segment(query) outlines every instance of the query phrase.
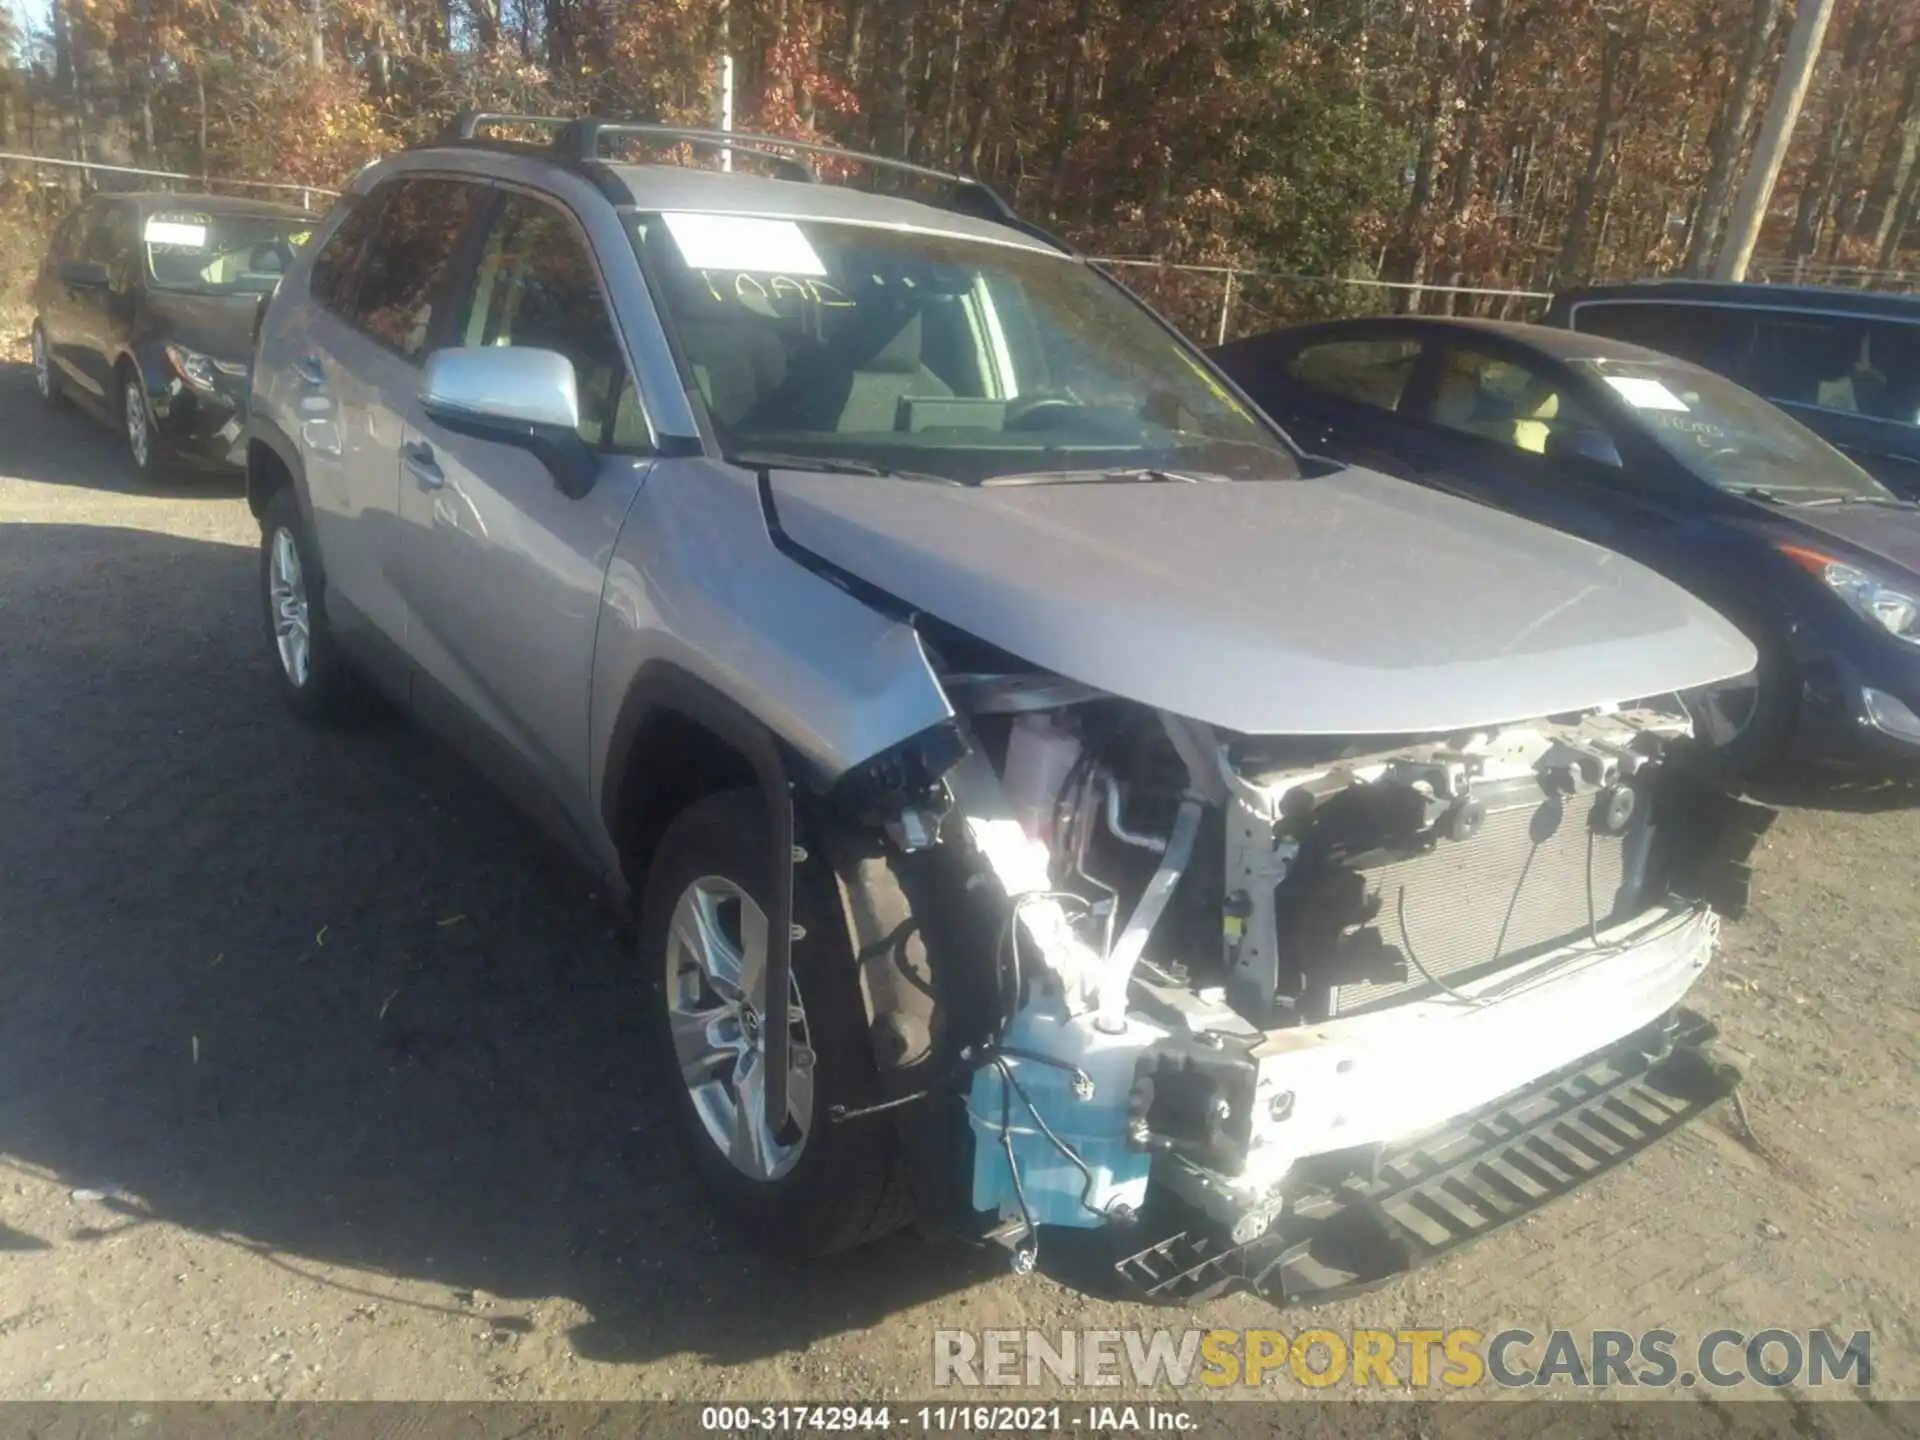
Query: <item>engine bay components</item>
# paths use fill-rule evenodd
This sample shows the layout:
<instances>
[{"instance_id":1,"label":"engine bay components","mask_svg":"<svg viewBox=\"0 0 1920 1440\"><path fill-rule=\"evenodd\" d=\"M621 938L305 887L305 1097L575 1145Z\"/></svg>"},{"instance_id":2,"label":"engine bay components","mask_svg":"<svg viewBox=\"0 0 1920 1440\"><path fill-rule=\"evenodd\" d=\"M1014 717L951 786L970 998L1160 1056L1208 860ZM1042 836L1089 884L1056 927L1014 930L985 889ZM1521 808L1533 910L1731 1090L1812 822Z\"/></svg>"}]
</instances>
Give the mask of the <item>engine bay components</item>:
<instances>
[{"instance_id":1,"label":"engine bay components","mask_svg":"<svg viewBox=\"0 0 1920 1440\"><path fill-rule=\"evenodd\" d=\"M970 858L969 901L991 917L994 1013L962 1055L971 1203L1028 1269L1040 1228L1129 1225L1164 1190L1246 1245L1292 1214L1314 1166L1441 1125L1659 1022L1679 1004L1710 959L1717 917L1679 882L1687 869L1666 833L1667 809L1697 803L1669 761L1691 731L1679 705L1615 707L1454 735L1272 738L1231 734L1046 676L971 672L951 683L964 756L939 779L940 808L905 804L886 830L898 849L949 845Z\"/></svg>"}]
</instances>

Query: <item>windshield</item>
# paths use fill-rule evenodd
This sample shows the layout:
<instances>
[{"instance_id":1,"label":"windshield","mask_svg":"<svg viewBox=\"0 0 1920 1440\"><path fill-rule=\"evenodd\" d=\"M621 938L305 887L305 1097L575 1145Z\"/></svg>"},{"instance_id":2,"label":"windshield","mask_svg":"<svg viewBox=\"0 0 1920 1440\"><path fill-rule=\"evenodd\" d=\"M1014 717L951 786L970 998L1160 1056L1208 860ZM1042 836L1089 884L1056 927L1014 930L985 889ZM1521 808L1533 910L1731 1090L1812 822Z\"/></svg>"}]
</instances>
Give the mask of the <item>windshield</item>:
<instances>
[{"instance_id":1,"label":"windshield","mask_svg":"<svg viewBox=\"0 0 1920 1440\"><path fill-rule=\"evenodd\" d=\"M1299 466L1285 442L1236 398L1208 367L1113 285L1077 260L1020 246L832 222L673 212L637 217L634 230L682 355L726 452L743 460L775 456L973 484L1019 477L1065 480L1297 478Z\"/></svg>"},{"instance_id":2,"label":"windshield","mask_svg":"<svg viewBox=\"0 0 1920 1440\"><path fill-rule=\"evenodd\" d=\"M1719 488L1734 491L1760 490L1793 502L1822 497L1892 499L1890 492L1825 441L1761 397L1717 375L1679 363L1588 360L1576 364L1603 381L1638 426L1691 471Z\"/></svg>"},{"instance_id":3,"label":"windshield","mask_svg":"<svg viewBox=\"0 0 1920 1440\"><path fill-rule=\"evenodd\" d=\"M190 211L153 213L145 222L142 239L149 275L158 288L213 294L270 292L312 230L313 221L305 217Z\"/></svg>"}]
</instances>

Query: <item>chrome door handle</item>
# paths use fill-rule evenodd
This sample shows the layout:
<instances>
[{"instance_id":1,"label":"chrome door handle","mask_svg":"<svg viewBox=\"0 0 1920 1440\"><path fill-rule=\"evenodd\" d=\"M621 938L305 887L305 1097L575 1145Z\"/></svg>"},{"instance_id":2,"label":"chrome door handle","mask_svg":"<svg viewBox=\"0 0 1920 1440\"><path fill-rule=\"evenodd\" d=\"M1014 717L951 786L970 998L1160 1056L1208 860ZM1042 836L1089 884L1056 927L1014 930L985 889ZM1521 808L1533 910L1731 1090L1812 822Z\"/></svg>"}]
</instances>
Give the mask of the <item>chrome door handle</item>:
<instances>
[{"instance_id":1,"label":"chrome door handle","mask_svg":"<svg viewBox=\"0 0 1920 1440\"><path fill-rule=\"evenodd\" d=\"M438 490L446 485L446 478L436 461L432 447L425 442L415 441L402 446L402 460L422 490Z\"/></svg>"},{"instance_id":2,"label":"chrome door handle","mask_svg":"<svg viewBox=\"0 0 1920 1440\"><path fill-rule=\"evenodd\" d=\"M324 386L326 379L325 372L319 361L315 357L307 356L294 360L292 368L295 374L302 382L315 387Z\"/></svg>"}]
</instances>

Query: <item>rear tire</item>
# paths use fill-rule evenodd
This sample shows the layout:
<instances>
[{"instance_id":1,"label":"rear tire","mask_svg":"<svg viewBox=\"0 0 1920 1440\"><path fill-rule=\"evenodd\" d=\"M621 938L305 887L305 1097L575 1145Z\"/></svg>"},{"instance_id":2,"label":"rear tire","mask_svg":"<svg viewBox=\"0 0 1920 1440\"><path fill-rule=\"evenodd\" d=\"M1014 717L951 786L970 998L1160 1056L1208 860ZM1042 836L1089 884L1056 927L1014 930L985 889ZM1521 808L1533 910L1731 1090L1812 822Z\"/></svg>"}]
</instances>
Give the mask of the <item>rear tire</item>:
<instances>
[{"instance_id":1,"label":"rear tire","mask_svg":"<svg viewBox=\"0 0 1920 1440\"><path fill-rule=\"evenodd\" d=\"M650 992L651 1046L681 1140L716 1203L759 1246L795 1259L852 1248L903 1226L912 1216L892 1127L884 1116L831 1124L831 1109L871 1103L878 1089L857 970L832 904L804 868L796 875L795 918L808 932L792 944L794 1013L788 1036L796 1060L790 1068L789 1112L776 1127L753 1107L755 1059L761 1045L753 987L755 922L764 936L770 887L766 809L757 791L733 791L696 802L678 816L658 843L639 910L638 953ZM736 988L724 975L735 963L744 983Z\"/></svg>"},{"instance_id":2,"label":"rear tire","mask_svg":"<svg viewBox=\"0 0 1920 1440\"><path fill-rule=\"evenodd\" d=\"M328 624L324 602L324 579L317 552L291 485L284 485L270 496L261 514L260 592L263 605L265 634L283 699L296 714L310 723L327 726L360 716L365 694Z\"/></svg>"}]
</instances>

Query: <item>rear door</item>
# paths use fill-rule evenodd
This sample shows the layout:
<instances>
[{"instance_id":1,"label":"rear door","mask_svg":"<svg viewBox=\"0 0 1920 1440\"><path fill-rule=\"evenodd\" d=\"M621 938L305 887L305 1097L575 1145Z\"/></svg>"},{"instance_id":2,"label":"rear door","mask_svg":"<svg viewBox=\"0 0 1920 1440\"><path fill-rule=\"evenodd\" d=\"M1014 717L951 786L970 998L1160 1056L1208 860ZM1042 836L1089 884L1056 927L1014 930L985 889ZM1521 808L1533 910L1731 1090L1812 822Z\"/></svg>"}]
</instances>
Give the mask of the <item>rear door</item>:
<instances>
[{"instance_id":1,"label":"rear door","mask_svg":"<svg viewBox=\"0 0 1920 1440\"><path fill-rule=\"evenodd\" d=\"M573 837L592 832L594 817L569 815L567 804L587 796L588 707L596 626L606 568L623 521L652 465L649 433L592 247L572 213L548 197L501 189L450 310L452 326L438 338L458 346L540 348L560 353L573 363L581 406L581 435L599 456L598 478L586 495L569 499L544 464L524 448L451 430L412 405L405 423L395 572L409 609L408 646L417 664L415 708L469 749L538 816Z\"/></svg>"},{"instance_id":2,"label":"rear door","mask_svg":"<svg viewBox=\"0 0 1920 1440\"><path fill-rule=\"evenodd\" d=\"M1757 311L1752 315L1753 341L1747 363L1735 378L1770 399L1902 494L1920 496L1920 325L1898 321L1785 311Z\"/></svg>"},{"instance_id":3,"label":"rear door","mask_svg":"<svg viewBox=\"0 0 1920 1440\"><path fill-rule=\"evenodd\" d=\"M1391 420L1410 391L1425 347L1420 333L1407 330L1368 330L1297 337L1282 333L1229 348L1218 357L1225 368L1298 445L1310 452L1373 468L1404 471L1409 457L1399 451L1395 439L1400 428Z\"/></svg>"},{"instance_id":4,"label":"rear door","mask_svg":"<svg viewBox=\"0 0 1920 1440\"><path fill-rule=\"evenodd\" d=\"M279 382L294 389L276 408L299 416L300 442L334 621L349 641L376 661L397 662L407 646L407 608L395 584L402 433L432 331L451 293L455 254L483 185L464 180L403 173L359 201L316 258L308 304Z\"/></svg>"}]
</instances>

